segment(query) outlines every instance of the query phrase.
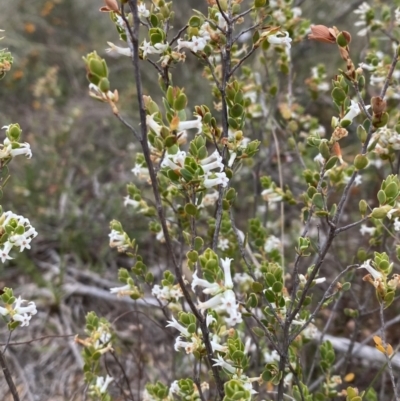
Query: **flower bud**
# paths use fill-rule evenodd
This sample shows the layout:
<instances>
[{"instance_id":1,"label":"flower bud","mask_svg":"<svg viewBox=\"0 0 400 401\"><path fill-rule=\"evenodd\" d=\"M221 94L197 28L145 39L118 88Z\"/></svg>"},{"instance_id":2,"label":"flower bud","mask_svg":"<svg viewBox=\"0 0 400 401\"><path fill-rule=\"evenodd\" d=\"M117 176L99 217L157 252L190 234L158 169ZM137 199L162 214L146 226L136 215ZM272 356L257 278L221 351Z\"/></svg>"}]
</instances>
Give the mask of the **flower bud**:
<instances>
[{"instance_id":1,"label":"flower bud","mask_svg":"<svg viewBox=\"0 0 400 401\"><path fill-rule=\"evenodd\" d=\"M365 216L368 209L368 205L366 201L363 198L361 201L360 199L359 206L359 210L362 217L364 217Z\"/></svg>"}]
</instances>

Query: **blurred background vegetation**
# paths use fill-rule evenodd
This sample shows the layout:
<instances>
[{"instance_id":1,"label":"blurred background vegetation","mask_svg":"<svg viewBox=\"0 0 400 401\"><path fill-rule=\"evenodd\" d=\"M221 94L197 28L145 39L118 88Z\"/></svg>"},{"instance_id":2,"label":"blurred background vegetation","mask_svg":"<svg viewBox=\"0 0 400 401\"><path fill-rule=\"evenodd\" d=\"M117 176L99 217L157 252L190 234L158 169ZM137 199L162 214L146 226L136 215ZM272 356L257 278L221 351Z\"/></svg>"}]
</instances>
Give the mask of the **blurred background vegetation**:
<instances>
[{"instance_id":1,"label":"blurred background vegetation","mask_svg":"<svg viewBox=\"0 0 400 401\"><path fill-rule=\"evenodd\" d=\"M49 247L62 255L72 253L91 269L102 270L112 262L107 237L109 220L117 218L124 222L132 220L132 216L122 205L122 198L125 194L125 185L134 177L130 171L133 166L136 145L133 137L112 115L108 107L89 98L82 57L94 50L107 59L111 73L112 87L118 89L121 97L120 110L135 123L137 117L135 91L130 60L126 58L113 58L106 55L107 40L118 44L118 36L107 15L98 12L102 0L29 0L3 1L0 17L0 27L6 31L2 46L8 47L15 59L13 69L2 82L0 94L0 119L2 126L17 121L23 129L23 138L32 145L33 159L16 163L11 167L12 180L3 200L4 207L29 217L40 234L32 251L38 257L44 257ZM303 9L303 16L317 23L336 24L352 32L353 26L347 23L349 12L362 2L298 1ZM328 49L322 45L304 42L294 46L295 96L307 96L303 83L312 66L323 61ZM176 71L174 84L185 86L190 99L189 106L205 103L210 104L210 95L203 89L207 82L194 72L202 67L188 56L186 62ZM193 7L204 12L207 1L185 0L176 9L176 28L184 26ZM144 87L148 93L159 94L156 72L147 66L143 70ZM15 261L21 266L31 264L21 255ZM136 233L146 228L137 219L134 223ZM310 108L324 110L320 99L319 103L310 104ZM328 78L336 69L330 60L328 67ZM144 231L140 243L151 244ZM362 38L354 45L362 47ZM24 258L23 264L17 262Z\"/></svg>"}]
</instances>

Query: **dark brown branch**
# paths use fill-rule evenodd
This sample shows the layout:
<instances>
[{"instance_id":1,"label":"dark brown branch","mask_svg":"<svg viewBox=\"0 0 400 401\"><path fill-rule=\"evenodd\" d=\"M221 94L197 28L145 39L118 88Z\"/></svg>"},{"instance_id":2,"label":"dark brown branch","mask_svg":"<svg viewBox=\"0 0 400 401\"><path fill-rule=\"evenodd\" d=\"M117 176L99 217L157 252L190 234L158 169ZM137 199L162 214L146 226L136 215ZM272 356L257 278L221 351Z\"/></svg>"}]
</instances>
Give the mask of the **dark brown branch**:
<instances>
[{"instance_id":1,"label":"dark brown branch","mask_svg":"<svg viewBox=\"0 0 400 401\"><path fill-rule=\"evenodd\" d=\"M14 401L20 401L19 395L13 380L10 372L8 368L6 360L4 356L3 352L0 352L0 365L2 369L7 383L11 392Z\"/></svg>"}]
</instances>

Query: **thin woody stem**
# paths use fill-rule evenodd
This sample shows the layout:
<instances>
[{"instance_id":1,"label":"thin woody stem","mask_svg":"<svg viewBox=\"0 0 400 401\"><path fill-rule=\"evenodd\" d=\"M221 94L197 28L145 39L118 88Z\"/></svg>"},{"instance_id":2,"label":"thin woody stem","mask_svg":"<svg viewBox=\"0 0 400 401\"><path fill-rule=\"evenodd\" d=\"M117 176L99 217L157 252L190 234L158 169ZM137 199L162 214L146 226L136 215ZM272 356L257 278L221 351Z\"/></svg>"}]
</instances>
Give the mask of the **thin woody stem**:
<instances>
[{"instance_id":1,"label":"thin woody stem","mask_svg":"<svg viewBox=\"0 0 400 401\"><path fill-rule=\"evenodd\" d=\"M182 290L184 296L192 312L199 322L200 328L203 335L203 340L206 348L207 358L212 370L220 399L224 398L224 390L218 367L213 366L213 352L211 344L210 336L205 319L195 305L186 287L183 277L181 267L176 258L171 236L168 229L165 213L158 185L158 181L151 157L151 153L148 142L148 134L146 120L146 111L143 98L143 92L141 76L139 65L139 35L140 19L138 13L137 0L129 0L129 6L134 18L133 28L131 32L132 48L132 56L139 108L141 136L140 141L146 163L148 168L158 216L163 232L168 253L173 265L178 282Z\"/></svg>"}]
</instances>

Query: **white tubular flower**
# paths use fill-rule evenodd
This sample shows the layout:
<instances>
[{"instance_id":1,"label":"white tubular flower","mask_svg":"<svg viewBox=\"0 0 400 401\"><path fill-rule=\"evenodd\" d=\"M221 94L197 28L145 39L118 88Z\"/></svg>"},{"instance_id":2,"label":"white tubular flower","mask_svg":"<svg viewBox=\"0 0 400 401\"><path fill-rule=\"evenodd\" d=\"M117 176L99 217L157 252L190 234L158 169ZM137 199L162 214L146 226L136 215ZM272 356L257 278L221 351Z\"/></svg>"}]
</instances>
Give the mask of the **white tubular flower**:
<instances>
[{"instance_id":1,"label":"white tubular flower","mask_svg":"<svg viewBox=\"0 0 400 401\"><path fill-rule=\"evenodd\" d=\"M262 198L266 201L269 202L279 202L283 199L281 195L277 194L272 188L267 188L269 189L264 189L261 193Z\"/></svg>"},{"instance_id":2,"label":"white tubular flower","mask_svg":"<svg viewBox=\"0 0 400 401\"><path fill-rule=\"evenodd\" d=\"M13 320L21 323L21 327L28 326L29 326L29 322L31 318L31 315L25 314L16 314L14 315L13 316Z\"/></svg>"},{"instance_id":3,"label":"white tubular flower","mask_svg":"<svg viewBox=\"0 0 400 401\"><path fill-rule=\"evenodd\" d=\"M27 306L20 306L28 301L21 299L21 296L19 296L16 301L14 306L13 309L16 314L28 314L33 315L37 314L37 311L36 306L34 302L29 302Z\"/></svg>"},{"instance_id":4,"label":"white tubular flower","mask_svg":"<svg viewBox=\"0 0 400 401\"><path fill-rule=\"evenodd\" d=\"M140 3L139 5L138 3L138 13L140 18L148 18L150 15L150 11L148 10L147 9L145 4L144 3Z\"/></svg>"},{"instance_id":5,"label":"white tubular flower","mask_svg":"<svg viewBox=\"0 0 400 401\"><path fill-rule=\"evenodd\" d=\"M95 85L91 82L89 85L89 95L94 98L103 101L109 101L109 100L113 101L117 101L118 99L118 94L115 92L108 91L107 93L102 92L99 87Z\"/></svg>"},{"instance_id":6,"label":"white tubular flower","mask_svg":"<svg viewBox=\"0 0 400 401\"><path fill-rule=\"evenodd\" d=\"M216 322L216 320L212 314L207 314L206 319L206 324L208 328L212 323ZM1 310L0 313L1 315Z\"/></svg>"},{"instance_id":7,"label":"white tubular flower","mask_svg":"<svg viewBox=\"0 0 400 401\"><path fill-rule=\"evenodd\" d=\"M219 197L219 192L214 190L213 192L205 195L202 200L202 206L213 206L217 201Z\"/></svg>"},{"instance_id":8,"label":"white tubular flower","mask_svg":"<svg viewBox=\"0 0 400 401\"><path fill-rule=\"evenodd\" d=\"M10 151L11 156L14 157L20 155L25 155L29 160L32 156L32 152L29 144L27 143L18 143L19 146L15 148L12 148Z\"/></svg>"},{"instance_id":9,"label":"white tubular flower","mask_svg":"<svg viewBox=\"0 0 400 401\"><path fill-rule=\"evenodd\" d=\"M199 32L199 36L205 40L208 41L211 39L209 31L210 27L208 22L204 22L200 28Z\"/></svg>"},{"instance_id":10,"label":"white tubular flower","mask_svg":"<svg viewBox=\"0 0 400 401\"><path fill-rule=\"evenodd\" d=\"M206 294L209 294L214 295L220 290L220 286L216 283L211 283L204 279L202 279L198 278L197 273L197 269L194 274L193 274L191 286L193 291L198 286L202 287L204 288L202 292Z\"/></svg>"},{"instance_id":11,"label":"white tubular flower","mask_svg":"<svg viewBox=\"0 0 400 401\"><path fill-rule=\"evenodd\" d=\"M215 296L204 302L199 302L198 304L198 308L201 310L211 309L220 306L221 302L222 299L224 294L222 293L218 293L220 294L216 294Z\"/></svg>"},{"instance_id":12,"label":"white tubular flower","mask_svg":"<svg viewBox=\"0 0 400 401\"><path fill-rule=\"evenodd\" d=\"M360 228L360 234L364 236L365 234L372 235L375 233L376 229L376 227L367 227L367 225L366 224L362 224Z\"/></svg>"},{"instance_id":13,"label":"white tubular flower","mask_svg":"<svg viewBox=\"0 0 400 401\"><path fill-rule=\"evenodd\" d=\"M242 323L243 320L242 317L241 313L240 313L236 311L236 313L231 313L228 318L227 316L225 319L226 324L229 326L233 327L237 325L238 324Z\"/></svg>"},{"instance_id":14,"label":"white tubular flower","mask_svg":"<svg viewBox=\"0 0 400 401\"><path fill-rule=\"evenodd\" d=\"M5 263L6 260L10 260L13 259L10 255L9 257L9 252L10 252L13 246L9 241L6 241L3 245L2 249L0 249L0 256L2 263Z\"/></svg>"},{"instance_id":15,"label":"white tubular flower","mask_svg":"<svg viewBox=\"0 0 400 401\"><path fill-rule=\"evenodd\" d=\"M277 45L282 45L286 46L287 50L291 48L291 43L292 39L289 37L289 33L287 32L279 32L276 34L267 36L267 39L270 44ZM284 36L279 36L277 35L281 35L284 34Z\"/></svg>"},{"instance_id":16,"label":"white tubular flower","mask_svg":"<svg viewBox=\"0 0 400 401\"><path fill-rule=\"evenodd\" d=\"M178 336L175 342L174 349L179 352L179 348L184 348L186 353L187 354L191 354L197 350L198 349L202 347L202 343L200 339L198 337L194 336L191 337L191 342L187 341L183 341L180 336Z\"/></svg>"},{"instance_id":17,"label":"white tubular flower","mask_svg":"<svg viewBox=\"0 0 400 401\"><path fill-rule=\"evenodd\" d=\"M208 164L203 164L202 162L202 168L205 174L209 173L211 170L215 169L219 169L219 170L221 173L224 168L224 164L222 162L222 157L218 156L220 157L216 160Z\"/></svg>"},{"instance_id":18,"label":"white tubular flower","mask_svg":"<svg viewBox=\"0 0 400 401\"><path fill-rule=\"evenodd\" d=\"M217 160L221 160L222 162L222 158L216 149L213 153L204 159L203 159L199 162L203 165L205 165Z\"/></svg>"},{"instance_id":19,"label":"white tubular flower","mask_svg":"<svg viewBox=\"0 0 400 401\"><path fill-rule=\"evenodd\" d=\"M217 247L223 251L229 249L229 240L225 238L219 238L218 242Z\"/></svg>"},{"instance_id":20,"label":"white tubular flower","mask_svg":"<svg viewBox=\"0 0 400 401\"><path fill-rule=\"evenodd\" d=\"M134 168L131 170L132 172L135 176L139 176L139 178L143 177L147 177L149 176L149 172L147 167L144 167L140 164L136 163Z\"/></svg>"},{"instance_id":21,"label":"white tubular flower","mask_svg":"<svg viewBox=\"0 0 400 401\"><path fill-rule=\"evenodd\" d=\"M160 54L167 50L169 46L168 43L164 44L162 43L158 43L153 46L151 43L144 40L142 46L140 46L140 48L143 52L143 57L146 58L148 54Z\"/></svg>"},{"instance_id":22,"label":"white tubular flower","mask_svg":"<svg viewBox=\"0 0 400 401\"><path fill-rule=\"evenodd\" d=\"M179 52L182 48L187 48L191 50L192 52L196 53L203 50L207 44L207 40L203 37L192 36L191 41L185 41L181 39L178 39L178 45L177 47Z\"/></svg>"},{"instance_id":23,"label":"white tubular flower","mask_svg":"<svg viewBox=\"0 0 400 401\"><path fill-rule=\"evenodd\" d=\"M170 394L180 394L181 392L178 382L178 380L175 380L175 381L171 383L169 391ZM172 396L171 398L173 398Z\"/></svg>"},{"instance_id":24,"label":"white tubular flower","mask_svg":"<svg viewBox=\"0 0 400 401\"><path fill-rule=\"evenodd\" d=\"M287 386L291 386L293 379L293 375L291 372L287 374L284 379L284 386L289 387Z\"/></svg>"},{"instance_id":25,"label":"white tubular flower","mask_svg":"<svg viewBox=\"0 0 400 401\"><path fill-rule=\"evenodd\" d=\"M177 129L178 132L183 131L190 129L197 129L196 135L202 131L202 117L197 115L196 120L182 121L180 121L178 126Z\"/></svg>"},{"instance_id":26,"label":"white tubular flower","mask_svg":"<svg viewBox=\"0 0 400 401\"><path fill-rule=\"evenodd\" d=\"M120 253L128 249L130 245L125 235L113 229L109 235L110 239L109 242L109 246L112 248L116 247Z\"/></svg>"},{"instance_id":27,"label":"white tubular flower","mask_svg":"<svg viewBox=\"0 0 400 401\"><path fill-rule=\"evenodd\" d=\"M131 199L129 195L128 195L124 197L124 205L125 207L129 205L132 206L133 206L134 209L136 209L140 207L140 202L133 199Z\"/></svg>"},{"instance_id":28,"label":"white tubular flower","mask_svg":"<svg viewBox=\"0 0 400 401\"><path fill-rule=\"evenodd\" d=\"M26 307L21 305L28 302L25 300L21 299L21 296L19 296L13 305L6 305L6 307L0 307L0 315L4 316L9 315L13 321L20 322L20 326L23 327L28 326L32 316L38 313L34 302L29 302Z\"/></svg>"},{"instance_id":29,"label":"white tubular flower","mask_svg":"<svg viewBox=\"0 0 400 401\"><path fill-rule=\"evenodd\" d=\"M220 342L219 344L220 339L218 335L214 334L212 340L210 341L213 351L214 352L218 351L219 352L226 352L228 351L228 347L220 344Z\"/></svg>"},{"instance_id":30,"label":"white tubular flower","mask_svg":"<svg viewBox=\"0 0 400 401\"><path fill-rule=\"evenodd\" d=\"M218 27L223 30L225 30L227 27L227 23L223 15L219 12L218 13L217 11L216 16L218 19Z\"/></svg>"},{"instance_id":31,"label":"white tubular flower","mask_svg":"<svg viewBox=\"0 0 400 401\"><path fill-rule=\"evenodd\" d=\"M364 268L370 273L374 280L379 280L383 278L383 274L374 269L371 264L371 260L369 259L363 263L358 269L360 269Z\"/></svg>"},{"instance_id":32,"label":"white tubular flower","mask_svg":"<svg viewBox=\"0 0 400 401\"><path fill-rule=\"evenodd\" d=\"M394 230L398 232L399 230L400 232L400 221L398 217L396 217L394 221Z\"/></svg>"},{"instance_id":33,"label":"white tubular flower","mask_svg":"<svg viewBox=\"0 0 400 401\"><path fill-rule=\"evenodd\" d=\"M217 358L218 359L211 359L215 362L217 362L212 366L220 366L227 371L232 374L236 373L236 368L231 365L224 360L221 356L222 355L218 355Z\"/></svg>"},{"instance_id":34,"label":"white tubular flower","mask_svg":"<svg viewBox=\"0 0 400 401\"><path fill-rule=\"evenodd\" d=\"M342 119L342 121L344 120L353 121L353 119L361 113L361 110L359 105L357 102L351 101L351 105L348 112L346 114Z\"/></svg>"},{"instance_id":35,"label":"white tubular flower","mask_svg":"<svg viewBox=\"0 0 400 401\"><path fill-rule=\"evenodd\" d=\"M228 290L224 292L223 297L221 300L221 304L219 308L220 309L226 311L229 315L234 315L238 314L238 304L236 304L236 298L235 294L232 290Z\"/></svg>"},{"instance_id":36,"label":"white tubular flower","mask_svg":"<svg viewBox=\"0 0 400 401\"><path fill-rule=\"evenodd\" d=\"M264 359L265 363L272 363L280 360L280 357L277 351L275 350L270 351L272 352L265 352L264 355Z\"/></svg>"},{"instance_id":37,"label":"white tubular flower","mask_svg":"<svg viewBox=\"0 0 400 401\"><path fill-rule=\"evenodd\" d=\"M110 288L110 293L113 294L117 294L118 297L127 296L128 296L134 293L132 286L129 284L127 284L127 285L119 287L116 287Z\"/></svg>"},{"instance_id":38,"label":"white tubular flower","mask_svg":"<svg viewBox=\"0 0 400 401\"><path fill-rule=\"evenodd\" d=\"M204 188L209 188L213 187L217 185L221 185L225 188L228 185L229 179L226 175L224 171L219 173L215 173L211 174L210 173L206 174L205 179L203 183ZM217 177L213 178L210 178L210 175L214 175Z\"/></svg>"},{"instance_id":39,"label":"white tubular flower","mask_svg":"<svg viewBox=\"0 0 400 401\"><path fill-rule=\"evenodd\" d=\"M231 274L230 266L233 259L229 258L224 258L226 259L220 259L221 264L224 271L224 285L226 289L232 289L233 287L233 282Z\"/></svg>"},{"instance_id":40,"label":"white tubular flower","mask_svg":"<svg viewBox=\"0 0 400 401\"><path fill-rule=\"evenodd\" d=\"M353 11L356 14L364 15L365 14L371 9L371 6L366 2L364 2L360 5L359 5L357 9Z\"/></svg>"},{"instance_id":41,"label":"white tubular flower","mask_svg":"<svg viewBox=\"0 0 400 401\"><path fill-rule=\"evenodd\" d=\"M319 154L318 152L317 156L315 156L313 160L318 163L322 165L325 163L325 159L320 152Z\"/></svg>"},{"instance_id":42,"label":"white tubular flower","mask_svg":"<svg viewBox=\"0 0 400 401\"><path fill-rule=\"evenodd\" d=\"M281 247L281 243L280 239L272 235L268 237L264 245L264 248L265 252L269 253L276 249L282 248Z\"/></svg>"},{"instance_id":43,"label":"white tubular flower","mask_svg":"<svg viewBox=\"0 0 400 401\"><path fill-rule=\"evenodd\" d=\"M190 350L190 346L193 344L191 342L183 341L181 336L178 336L176 339L174 346L175 351L179 351L180 348L182 348L186 350ZM186 351L187 354L191 353Z\"/></svg>"},{"instance_id":44,"label":"white tubular flower","mask_svg":"<svg viewBox=\"0 0 400 401\"><path fill-rule=\"evenodd\" d=\"M111 54L114 55L121 55L125 56L132 57L132 52L130 48L125 48L117 46L111 42L107 42L107 43L110 47L105 50L106 52Z\"/></svg>"},{"instance_id":45,"label":"white tubular flower","mask_svg":"<svg viewBox=\"0 0 400 401\"><path fill-rule=\"evenodd\" d=\"M35 229L32 226L30 229L23 234L15 234L9 237L8 241L14 246L19 247L20 247L19 251L21 252L25 249L31 249L30 243L32 239L36 237L37 233Z\"/></svg>"},{"instance_id":46,"label":"white tubular flower","mask_svg":"<svg viewBox=\"0 0 400 401\"><path fill-rule=\"evenodd\" d=\"M162 127L161 125L157 123L154 119L154 116L158 113L154 113L151 115L147 115L146 118L146 123L148 127L149 128L155 133L158 135L160 135L160 134Z\"/></svg>"},{"instance_id":47,"label":"white tubular flower","mask_svg":"<svg viewBox=\"0 0 400 401\"><path fill-rule=\"evenodd\" d=\"M231 151L230 156L228 163L228 167L232 167L233 164L237 156L238 155L234 152L232 152Z\"/></svg>"},{"instance_id":48,"label":"white tubular flower","mask_svg":"<svg viewBox=\"0 0 400 401\"><path fill-rule=\"evenodd\" d=\"M161 164L161 167L168 167L173 170L175 171L178 170L178 172L181 168L181 166L179 166L172 161L169 157L170 156L166 155L163 160Z\"/></svg>"},{"instance_id":49,"label":"white tubular flower","mask_svg":"<svg viewBox=\"0 0 400 401\"><path fill-rule=\"evenodd\" d=\"M113 381L112 377L107 375L106 378L98 376L96 379L96 383L95 384L90 386L90 391L95 394L105 394L107 390L109 384Z\"/></svg>"},{"instance_id":50,"label":"white tubular flower","mask_svg":"<svg viewBox=\"0 0 400 401\"><path fill-rule=\"evenodd\" d=\"M176 329L181 332L183 336L188 337L190 337L191 336L187 329L183 326L172 316L172 320L171 321L167 321L168 325L165 327L172 327Z\"/></svg>"}]
</instances>

